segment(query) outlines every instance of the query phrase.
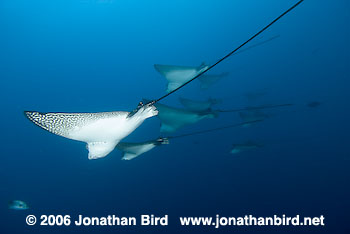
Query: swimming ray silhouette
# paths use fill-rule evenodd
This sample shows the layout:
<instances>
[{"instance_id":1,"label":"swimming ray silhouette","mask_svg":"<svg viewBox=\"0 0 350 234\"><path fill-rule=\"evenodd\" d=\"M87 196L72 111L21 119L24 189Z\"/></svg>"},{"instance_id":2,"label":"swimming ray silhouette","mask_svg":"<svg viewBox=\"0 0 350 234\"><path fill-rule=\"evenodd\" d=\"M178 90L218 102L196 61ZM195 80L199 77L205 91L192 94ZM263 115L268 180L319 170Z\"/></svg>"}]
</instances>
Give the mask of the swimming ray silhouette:
<instances>
[{"instance_id":1,"label":"swimming ray silhouette","mask_svg":"<svg viewBox=\"0 0 350 234\"><path fill-rule=\"evenodd\" d=\"M95 159L104 157L110 153L120 141L132 132L148 118L158 114L158 112L153 105L145 105L129 118L130 112L120 111L92 113L42 113L34 111L25 111L26 117L35 124L44 129L54 134L67 138L87 143L87 148L89 152L88 157L90 159Z\"/></svg>"},{"instance_id":2,"label":"swimming ray silhouette","mask_svg":"<svg viewBox=\"0 0 350 234\"><path fill-rule=\"evenodd\" d=\"M138 143L133 143L121 142L115 147L118 149L122 151L123 152L122 159L123 160L131 160L151 150L157 146L168 144L169 144L169 142L167 138L157 138L159 139Z\"/></svg>"},{"instance_id":3,"label":"swimming ray silhouette","mask_svg":"<svg viewBox=\"0 0 350 234\"><path fill-rule=\"evenodd\" d=\"M200 121L201 120L208 118L214 118L217 116L216 113L212 112L197 112L184 109L177 108L162 104L158 103L157 103L153 105L155 105L158 111L158 118L160 119L161 123L161 127L160 132L164 132L168 133L173 132L187 125L194 124Z\"/></svg>"}]
</instances>

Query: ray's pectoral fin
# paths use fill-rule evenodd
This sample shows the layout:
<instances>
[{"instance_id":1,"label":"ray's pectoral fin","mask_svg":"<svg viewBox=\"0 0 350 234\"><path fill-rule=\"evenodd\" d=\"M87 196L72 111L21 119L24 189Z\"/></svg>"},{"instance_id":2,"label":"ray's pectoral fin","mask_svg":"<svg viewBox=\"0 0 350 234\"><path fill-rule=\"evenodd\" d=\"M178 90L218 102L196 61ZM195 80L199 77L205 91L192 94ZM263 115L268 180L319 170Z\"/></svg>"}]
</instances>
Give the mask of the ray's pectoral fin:
<instances>
[{"instance_id":1,"label":"ray's pectoral fin","mask_svg":"<svg viewBox=\"0 0 350 234\"><path fill-rule=\"evenodd\" d=\"M73 126L76 122L78 118L74 118L74 114L58 113L44 113L33 111L24 111L25 116L32 122L38 126L50 132L61 136L66 137L67 134L69 130L69 126Z\"/></svg>"},{"instance_id":2,"label":"ray's pectoral fin","mask_svg":"<svg viewBox=\"0 0 350 234\"><path fill-rule=\"evenodd\" d=\"M96 159L104 157L110 153L112 151L113 151L117 144L118 143L112 142L88 142L86 148L88 149L89 153L88 155L88 159Z\"/></svg>"}]
</instances>

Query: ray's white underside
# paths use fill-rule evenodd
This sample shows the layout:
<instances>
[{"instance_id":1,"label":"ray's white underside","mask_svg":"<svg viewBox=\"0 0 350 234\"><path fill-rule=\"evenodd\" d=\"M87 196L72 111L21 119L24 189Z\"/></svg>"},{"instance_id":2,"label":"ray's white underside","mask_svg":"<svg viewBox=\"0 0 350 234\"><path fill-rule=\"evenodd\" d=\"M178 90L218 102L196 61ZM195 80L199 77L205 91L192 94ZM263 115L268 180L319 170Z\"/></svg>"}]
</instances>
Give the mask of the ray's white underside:
<instances>
[{"instance_id":1,"label":"ray's white underside","mask_svg":"<svg viewBox=\"0 0 350 234\"><path fill-rule=\"evenodd\" d=\"M124 111L114 112L86 113L49 113L29 112L25 112L26 115L32 122L46 130L58 135L71 139L88 143L87 144L87 148L89 152L88 157L90 159L95 159L104 157L110 153L120 141L131 133L142 124L144 120L158 114L158 112L154 106L148 106L146 105L138 110L132 117L128 117L129 112L122 112Z\"/></svg>"}]
</instances>

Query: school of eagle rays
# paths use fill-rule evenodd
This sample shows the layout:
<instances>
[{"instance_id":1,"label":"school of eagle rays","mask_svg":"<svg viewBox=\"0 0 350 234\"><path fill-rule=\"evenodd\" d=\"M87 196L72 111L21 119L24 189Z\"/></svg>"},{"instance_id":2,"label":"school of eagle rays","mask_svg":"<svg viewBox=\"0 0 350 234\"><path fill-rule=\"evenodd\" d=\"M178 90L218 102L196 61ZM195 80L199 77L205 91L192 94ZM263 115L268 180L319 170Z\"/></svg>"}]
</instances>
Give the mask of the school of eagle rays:
<instances>
[{"instance_id":1,"label":"school of eagle rays","mask_svg":"<svg viewBox=\"0 0 350 234\"><path fill-rule=\"evenodd\" d=\"M120 141L130 134L148 118L155 116L159 118L161 123L160 130L160 134L170 134L185 126L194 124L204 119L211 118L216 118L220 112L212 107L221 102L220 100L210 98L206 100L199 101L180 97L179 101L184 108L172 107L164 104L154 103L148 100L143 100L143 102L148 104L143 104L133 112L121 111L90 113L42 113L35 111L24 111L27 118L40 127L54 134L70 139L85 142L89 159L97 159L105 157L116 148L122 152L122 160L131 160L149 151L157 146L168 144L171 137L160 137L157 139L137 143L125 142ZM197 67L165 65L156 64L154 67L167 81L167 87L166 91L170 92L179 87L206 68L207 66L203 64ZM265 107L259 107L251 109L247 108L237 112L242 121L241 126L248 126L257 121L261 121L267 117L261 110ZM201 89L207 89L229 73L215 75L203 75L199 80ZM231 152L236 152L252 148L252 144L250 142L232 146L236 149Z\"/></svg>"},{"instance_id":2,"label":"school of eagle rays","mask_svg":"<svg viewBox=\"0 0 350 234\"><path fill-rule=\"evenodd\" d=\"M159 103L159 101L175 92L186 85L195 80L199 81L201 89L206 89L229 74L227 73L212 75L206 74L209 70L230 56L234 54L244 46L267 29L281 18L304 1L300 0L247 40L242 44L212 65L201 64L200 66L182 66L155 64L154 67L167 81L167 94L158 99L151 101L140 102L136 109L130 112L124 111L101 112L95 113L43 113L35 111L25 111L25 116L32 122L43 129L57 135L70 139L78 141L85 142L89 159L97 159L105 157L116 148L123 152L122 160L130 160L160 145L169 144L170 137L161 137L155 140L139 143L132 143L120 142L141 125L145 120L154 116L158 116L161 122L160 132L167 134L172 133L187 125L194 124L206 118L216 118L220 113L231 112L223 110L215 110L211 107L219 102L213 98L206 101L194 101L189 99L181 98L180 101L184 108L175 108ZM253 123L259 122L268 117L260 110L268 107L249 107L241 109L238 113L243 122L238 125L249 126ZM235 144L232 149L231 153L237 153L242 151L260 147L259 144L248 141L242 144ZM284 105L275 105L275 107L291 105L288 104Z\"/></svg>"}]
</instances>

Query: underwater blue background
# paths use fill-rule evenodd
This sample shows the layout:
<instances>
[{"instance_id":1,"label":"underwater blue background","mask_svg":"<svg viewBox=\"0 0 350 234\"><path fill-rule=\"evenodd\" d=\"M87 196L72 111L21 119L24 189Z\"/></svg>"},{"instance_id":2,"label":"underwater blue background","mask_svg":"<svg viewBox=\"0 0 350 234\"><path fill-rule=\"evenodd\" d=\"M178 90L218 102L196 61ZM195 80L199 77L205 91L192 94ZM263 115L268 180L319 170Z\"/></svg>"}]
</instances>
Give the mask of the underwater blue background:
<instances>
[{"instance_id":1,"label":"underwater blue background","mask_svg":"<svg viewBox=\"0 0 350 234\"><path fill-rule=\"evenodd\" d=\"M159 147L131 161L120 161L121 154L117 149L103 159L88 160L84 143L69 140L44 131L28 121L23 114L24 109L45 112L95 112L133 109L142 98L157 98L165 94L166 81L153 68L154 63L197 66L204 62L211 64L247 39L296 2L275 0L179 0L175 1L139 0L55 0L49 1L1 0L0 5L0 92L2 110L0 117L1 134L0 193L0 233L7 233L130 233L151 233L206 232L210 233L241 232L279 233L283 232L328 233L349 233L349 194L349 177L350 155L349 143L350 51L349 42L350 2L346 0L307 0L248 45L255 44L277 35L277 39L231 57L213 69L210 74L231 73L206 91L200 90L198 81L193 82L178 92L163 100L164 104L180 107L178 96L204 101L208 97L221 99L220 109L240 108L249 105L296 104L292 107L267 110L270 118L249 128L240 127L172 140L169 145ZM141 214L170 215L169 227L29 227L24 223L27 214L61 214L95 216L114 214L122 216L137 216ZM269 216L278 215L325 216L326 227L220 227L180 227L178 216L216 216L225 216ZM177 134L218 127L239 122L238 113L227 113L182 129ZM124 141L137 142L158 138L160 121L155 117L146 121ZM262 148L235 155L229 153L233 143L241 143L251 140L264 144ZM8 210L7 203L15 199L25 200L32 209L24 211ZM245 98L244 93L262 91L267 94L253 101ZM312 101L322 102L318 108L309 108L306 104Z\"/></svg>"}]
</instances>

